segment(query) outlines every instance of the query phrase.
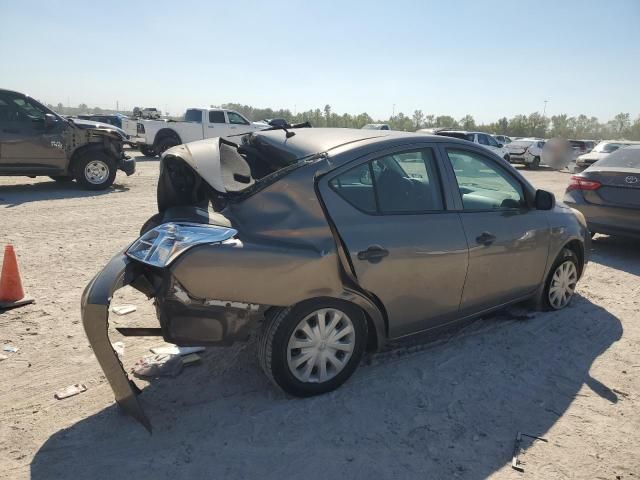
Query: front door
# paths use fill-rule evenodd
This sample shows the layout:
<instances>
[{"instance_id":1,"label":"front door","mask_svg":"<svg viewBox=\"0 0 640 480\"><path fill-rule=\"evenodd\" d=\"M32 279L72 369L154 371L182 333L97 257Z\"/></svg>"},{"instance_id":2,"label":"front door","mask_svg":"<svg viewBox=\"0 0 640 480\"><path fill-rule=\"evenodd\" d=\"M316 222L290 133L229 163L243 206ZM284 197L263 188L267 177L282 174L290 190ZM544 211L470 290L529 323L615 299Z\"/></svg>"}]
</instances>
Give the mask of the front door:
<instances>
[{"instance_id":1,"label":"front door","mask_svg":"<svg viewBox=\"0 0 640 480\"><path fill-rule=\"evenodd\" d=\"M346 246L359 285L383 302L389 318L389 335L393 338L428 328L451 320L457 315L467 269L467 244L459 214L449 210L450 198L443 194L440 169L436 160L436 151L423 145L412 149L404 148L368 156L339 169L336 173L321 180L320 190L329 214Z\"/></svg>"},{"instance_id":2,"label":"front door","mask_svg":"<svg viewBox=\"0 0 640 480\"><path fill-rule=\"evenodd\" d=\"M224 110L210 110L208 113L208 122L206 132L205 131L206 138L223 137L229 136L231 134L231 130L229 130L229 126L226 120L226 116Z\"/></svg>"},{"instance_id":3,"label":"front door","mask_svg":"<svg viewBox=\"0 0 640 480\"><path fill-rule=\"evenodd\" d=\"M542 281L547 260L550 230L546 213L528 206L524 186L508 167L479 152L452 145L443 149L443 155L449 160L448 167L452 169L458 187L461 216L469 247L469 266L462 299L461 314L475 313L533 293Z\"/></svg>"},{"instance_id":4,"label":"front door","mask_svg":"<svg viewBox=\"0 0 640 480\"><path fill-rule=\"evenodd\" d=\"M55 174L64 170L67 163L63 132L66 125L60 120L49 128L45 124L45 116L47 111L27 97L11 92L1 92L0 97L0 172L4 173L41 174Z\"/></svg>"}]
</instances>

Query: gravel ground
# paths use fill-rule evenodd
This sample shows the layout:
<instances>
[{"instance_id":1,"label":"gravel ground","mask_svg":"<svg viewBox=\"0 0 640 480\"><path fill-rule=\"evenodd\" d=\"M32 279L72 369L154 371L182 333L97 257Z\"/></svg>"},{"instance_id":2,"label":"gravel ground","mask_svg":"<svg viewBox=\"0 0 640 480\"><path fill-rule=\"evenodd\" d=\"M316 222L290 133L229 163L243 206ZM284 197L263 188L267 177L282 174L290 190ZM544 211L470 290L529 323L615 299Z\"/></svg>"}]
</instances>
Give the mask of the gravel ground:
<instances>
[{"instance_id":1,"label":"gravel ground","mask_svg":"<svg viewBox=\"0 0 640 480\"><path fill-rule=\"evenodd\" d=\"M89 347L80 322L79 301L84 286L114 253L134 240L141 224L154 213L158 161L138 156L138 172L129 178L120 173L112 190L96 194L45 179L0 178L0 244L13 243L17 251L26 291L38 301L33 305L0 314L0 344L13 344L21 349L0 363L0 478L151 478L155 479L194 478L388 478L575 478L622 479L640 478L640 380L640 250L637 243L598 235L593 242L592 259L571 306L562 312L534 313L518 307L474 322L461 329L401 345L368 357L354 377L335 393L309 399L291 399L270 385L259 369L253 341L228 348L208 348L201 364L187 368L179 377L138 383L145 391L141 399L155 427L152 436L114 405L113 395ZM122 289L113 303L135 303L139 311L126 317L112 317L112 325L154 325L155 317L149 302L132 289ZM525 173L536 186L553 191L561 198L569 175L545 170ZM158 340L123 338L113 331L112 341L125 341L124 365L131 367ZM517 431L545 437L549 442L524 442L524 474L509 467ZM52 397L56 389L83 382L89 389L80 395L59 402Z\"/></svg>"}]
</instances>

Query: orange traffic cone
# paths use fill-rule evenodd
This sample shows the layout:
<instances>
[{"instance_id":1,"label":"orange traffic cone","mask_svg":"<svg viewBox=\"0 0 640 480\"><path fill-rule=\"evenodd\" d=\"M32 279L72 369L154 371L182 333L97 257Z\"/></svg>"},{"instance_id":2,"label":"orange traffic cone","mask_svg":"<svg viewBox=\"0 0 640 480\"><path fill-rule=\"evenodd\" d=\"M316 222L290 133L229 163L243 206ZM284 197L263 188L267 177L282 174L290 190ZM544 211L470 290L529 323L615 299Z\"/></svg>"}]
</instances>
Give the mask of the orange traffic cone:
<instances>
[{"instance_id":1,"label":"orange traffic cone","mask_svg":"<svg viewBox=\"0 0 640 480\"><path fill-rule=\"evenodd\" d=\"M35 302L32 298L26 298L23 289L16 256L14 249L12 245L6 245L5 248L1 274L0 275L0 309L4 309L13 308L24 305Z\"/></svg>"}]
</instances>

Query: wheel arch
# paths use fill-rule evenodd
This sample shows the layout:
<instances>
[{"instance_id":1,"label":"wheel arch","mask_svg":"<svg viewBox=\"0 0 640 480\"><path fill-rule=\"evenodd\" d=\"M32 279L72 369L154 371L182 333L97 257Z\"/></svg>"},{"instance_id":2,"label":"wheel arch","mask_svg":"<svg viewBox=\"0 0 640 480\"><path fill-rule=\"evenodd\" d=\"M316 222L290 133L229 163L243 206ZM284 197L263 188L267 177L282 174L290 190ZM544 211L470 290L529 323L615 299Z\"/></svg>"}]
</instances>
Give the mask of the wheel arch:
<instances>
[{"instance_id":1,"label":"wheel arch","mask_svg":"<svg viewBox=\"0 0 640 480\"><path fill-rule=\"evenodd\" d=\"M171 128L166 127L161 129L156 133L153 144L153 147L157 149L161 141L166 138L174 138L178 141L178 145L183 143L179 135L175 130Z\"/></svg>"},{"instance_id":2,"label":"wheel arch","mask_svg":"<svg viewBox=\"0 0 640 480\"><path fill-rule=\"evenodd\" d=\"M111 149L105 147L102 143L90 143L79 147L73 151L70 157L69 164L69 172L75 173L76 164L81 157L86 153L93 151L98 151L104 153L108 155L112 158L115 163L114 167L117 169L117 159L110 150Z\"/></svg>"},{"instance_id":3,"label":"wheel arch","mask_svg":"<svg viewBox=\"0 0 640 480\"><path fill-rule=\"evenodd\" d=\"M384 315L377 306L368 299L357 292L349 290L345 290L341 296L329 296L311 297L303 300L293 305L285 307L270 307L265 313L265 319L273 318L280 311L324 299L355 306L363 315L367 324L367 328L366 351L370 352L380 350L385 343L387 336L386 324Z\"/></svg>"},{"instance_id":4,"label":"wheel arch","mask_svg":"<svg viewBox=\"0 0 640 480\"><path fill-rule=\"evenodd\" d=\"M572 239L565 243L560 251L565 248L571 250L578 257L579 269L578 274L578 278L581 277L584 270L585 262L585 256L584 245L580 240L576 239Z\"/></svg>"}]
</instances>

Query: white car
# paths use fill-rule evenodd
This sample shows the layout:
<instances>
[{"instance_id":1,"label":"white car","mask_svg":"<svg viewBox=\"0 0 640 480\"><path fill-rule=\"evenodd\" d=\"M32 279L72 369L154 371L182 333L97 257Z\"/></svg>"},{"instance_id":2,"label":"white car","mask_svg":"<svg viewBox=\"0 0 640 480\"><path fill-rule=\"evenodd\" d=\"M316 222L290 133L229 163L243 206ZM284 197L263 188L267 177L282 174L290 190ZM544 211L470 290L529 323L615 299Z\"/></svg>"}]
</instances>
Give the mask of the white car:
<instances>
[{"instance_id":1,"label":"white car","mask_svg":"<svg viewBox=\"0 0 640 480\"><path fill-rule=\"evenodd\" d=\"M576 166L581 169L587 168L594 163L609 155L611 153L621 148L634 144L640 143L640 142L621 141L611 140L606 140L598 143L591 152L578 156L576 160Z\"/></svg>"},{"instance_id":2,"label":"white car","mask_svg":"<svg viewBox=\"0 0 640 480\"><path fill-rule=\"evenodd\" d=\"M495 138L498 143L502 143L505 146L513 141L510 137L503 135L493 135L494 139Z\"/></svg>"},{"instance_id":3,"label":"white car","mask_svg":"<svg viewBox=\"0 0 640 480\"><path fill-rule=\"evenodd\" d=\"M237 112L231 110L216 108L191 108L186 110L183 121L176 121L152 120L139 122L139 131L144 137L144 142L139 149L147 156L153 156L161 154L167 149L180 144L216 137L225 137L235 135L240 135L271 127L264 123L253 123Z\"/></svg>"},{"instance_id":4,"label":"white car","mask_svg":"<svg viewBox=\"0 0 640 480\"><path fill-rule=\"evenodd\" d=\"M362 129L382 130L390 130L390 126L387 124L367 124L362 127Z\"/></svg>"},{"instance_id":5,"label":"white car","mask_svg":"<svg viewBox=\"0 0 640 480\"><path fill-rule=\"evenodd\" d=\"M432 133L436 135L452 137L467 140L482 146L508 161L510 155L508 150L491 135L483 132L478 132L461 130L441 129L429 132L425 131L430 129L424 129L417 132L428 133Z\"/></svg>"},{"instance_id":6,"label":"white car","mask_svg":"<svg viewBox=\"0 0 640 480\"><path fill-rule=\"evenodd\" d=\"M151 107L146 107L141 110L140 114L141 118L146 119L159 119L161 116L161 112L156 109L157 108Z\"/></svg>"},{"instance_id":7,"label":"white car","mask_svg":"<svg viewBox=\"0 0 640 480\"><path fill-rule=\"evenodd\" d=\"M525 138L512 141L507 145L507 149L509 152L509 160L511 163L522 164L532 169L538 168L540 164L542 156L542 151L546 141L540 138Z\"/></svg>"}]
</instances>

